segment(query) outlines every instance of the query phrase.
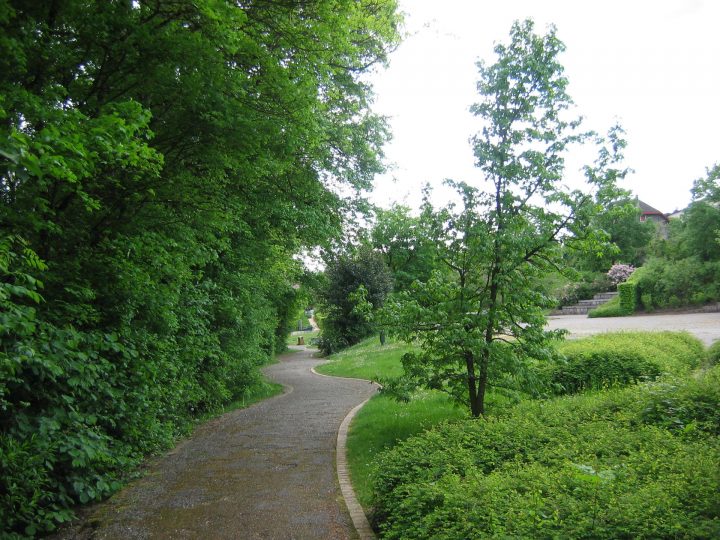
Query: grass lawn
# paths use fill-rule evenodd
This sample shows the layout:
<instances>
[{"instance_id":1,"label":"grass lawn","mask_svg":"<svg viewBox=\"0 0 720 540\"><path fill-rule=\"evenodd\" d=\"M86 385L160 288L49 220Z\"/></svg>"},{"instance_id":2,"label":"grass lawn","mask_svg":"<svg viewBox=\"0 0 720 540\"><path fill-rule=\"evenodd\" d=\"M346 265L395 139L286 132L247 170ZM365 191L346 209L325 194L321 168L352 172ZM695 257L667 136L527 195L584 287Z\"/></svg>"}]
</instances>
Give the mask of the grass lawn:
<instances>
[{"instance_id":1,"label":"grass lawn","mask_svg":"<svg viewBox=\"0 0 720 540\"><path fill-rule=\"evenodd\" d=\"M371 505L372 489L372 481L374 474L374 459L381 452L404 440L446 420L466 418L468 413L453 404L448 396L439 392L424 391L416 393L410 403L401 403L385 395L380 394L371 399L358 413L350 427L347 444L347 454L352 483L359 501L367 511Z\"/></svg>"},{"instance_id":2,"label":"grass lawn","mask_svg":"<svg viewBox=\"0 0 720 540\"><path fill-rule=\"evenodd\" d=\"M269 380L262 374L260 379L235 400L223 406L222 410L207 414L200 419L197 423L202 423L231 411L246 408L258 402L282 393L283 389L282 385Z\"/></svg>"},{"instance_id":3,"label":"grass lawn","mask_svg":"<svg viewBox=\"0 0 720 540\"><path fill-rule=\"evenodd\" d=\"M386 341L386 345L380 345L378 337L371 337L354 346L339 352L328 357L329 362L317 367L316 371L328 375L359 378L373 380L398 376L402 374L401 358L403 354L412 350L411 346L390 340Z\"/></svg>"},{"instance_id":4,"label":"grass lawn","mask_svg":"<svg viewBox=\"0 0 720 540\"><path fill-rule=\"evenodd\" d=\"M286 345L297 345L298 337L303 337L304 339L305 345L310 346L311 339L319 337L319 331L297 331L291 333L288 337L286 341Z\"/></svg>"},{"instance_id":5,"label":"grass lawn","mask_svg":"<svg viewBox=\"0 0 720 540\"><path fill-rule=\"evenodd\" d=\"M377 454L403 440L445 420L463 418L468 415L463 409L456 407L446 395L439 392L422 391L415 394L409 403L401 403L383 394L373 397L359 412L350 427L347 446L348 461L352 482L360 503L367 509L371 502L371 485L373 473L373 461ZM401 356L411 350L412 346L388 340L384 346L380 346L379 339L375 336L327 358L329 362L317 367L316 371L328 375L359 378L371 380L402 375Z\"/></svg>"}]
</instances>

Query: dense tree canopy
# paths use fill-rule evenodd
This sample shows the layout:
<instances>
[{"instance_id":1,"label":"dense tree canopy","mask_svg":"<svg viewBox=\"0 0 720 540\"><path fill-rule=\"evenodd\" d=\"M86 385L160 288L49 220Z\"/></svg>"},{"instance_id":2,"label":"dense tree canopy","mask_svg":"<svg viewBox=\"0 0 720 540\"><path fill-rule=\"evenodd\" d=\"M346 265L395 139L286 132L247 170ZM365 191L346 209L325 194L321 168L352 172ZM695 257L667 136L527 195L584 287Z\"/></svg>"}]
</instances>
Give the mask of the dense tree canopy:
<instances>
[{"instance_id":1,"label":"dense tree canopy","mask_svg":"<svg viewBox=\"0 0 720 540\"><path fill-rule=\"evenodd\" d=\"M369 235L369 241L373 248L383 254L386 263L393 275L395 290L405 290L416 280L426 280L436 266L436 245L427 233L426 225L420 217L414 217L409 207L399 205L395 205L389 209L375 209L375 220Z\"/></svg>"},{"instance_id":2,"label":"dense tree canopy","mask_svg":"<svg viewBox=\"0 0 720 540\"><path fill-rule=\"evenodd\" d=\"M105 496L125 469L147 452L165 445L195 417L241 394L257 381L256 367L272 355L297 307L292 286L301 268L292 256L301 249L326 242L340 232L342 217L377 171L386 126L369 111L370 91L359 75L385 58L398 39L395 0L290 2L277 0L175 2L171 0L99 2L86 0L0 1L0 204L2 305L0 363L0 457L4 470L1 489L0 522L9 530L27 534L51 528L67 516L66 506Z\"/></svg>"},{"instance_id":3,"label":"dense tree canopy","mask_svg":"<svg viewBox=\"0 0 720 540\"><path fill-rule=\"evenodd\" d=\"M381 254L368 246L363 246L351 252L339 255L329 262L325 272L326 283L321 293L324 316L322 326L321 349L328 354L358 342L372 333L375 327L373 323L374 314L384 303L386 297L393 290L393 278Z\"/></svg>"}]
</instances>

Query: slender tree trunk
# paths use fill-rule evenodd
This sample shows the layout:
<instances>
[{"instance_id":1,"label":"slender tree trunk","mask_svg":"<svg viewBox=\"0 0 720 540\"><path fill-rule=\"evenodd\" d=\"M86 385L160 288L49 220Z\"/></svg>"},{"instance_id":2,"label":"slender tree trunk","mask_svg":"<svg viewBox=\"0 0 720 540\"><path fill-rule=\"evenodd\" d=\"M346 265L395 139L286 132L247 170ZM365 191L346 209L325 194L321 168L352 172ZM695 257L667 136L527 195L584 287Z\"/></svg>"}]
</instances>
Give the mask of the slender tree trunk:
<instances>
[{"instance_id":1,"label":"slender tree trunk","mask_svg":"<svg viewBox=\"0 0 720 540\"><path fill-rule=\"evenodd\" d=\"M478 400L478 396L477 379L475 375L475 361L473 353L470 351L465 351L465 359L466 363L469 399L472 417L478 417L481 413L482 404Z\"/></svg>"}]
</instances>

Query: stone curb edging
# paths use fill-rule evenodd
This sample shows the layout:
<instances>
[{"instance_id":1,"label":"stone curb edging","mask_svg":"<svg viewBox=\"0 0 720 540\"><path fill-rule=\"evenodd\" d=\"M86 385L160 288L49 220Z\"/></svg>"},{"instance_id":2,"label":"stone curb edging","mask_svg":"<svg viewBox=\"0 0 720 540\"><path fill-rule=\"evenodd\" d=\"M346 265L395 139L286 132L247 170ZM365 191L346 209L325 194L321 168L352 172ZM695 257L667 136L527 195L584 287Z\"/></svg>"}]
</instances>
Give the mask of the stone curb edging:
<instances>
[{"instance_id":1,"label":"stone curb edging","mask_svg":"<svg viewBox=\"0 0 720 540\"><path fill-rule=\"evenodd\" d=\"M346 445L349 426L358 411L371 399L369 398L364 401L352 409L344 419L338 431L336 450L336 463L337 475L343 497L360 540L374 540L376 537L369 523L362 507L359 503L356 496L350 480L349 471L347 463L347 450Z\"/></svg>"},{"instance_id":2,"label":"stone curb edging","mask_svg":"<svg viewBox=\"0 0 720 540\"><path fill-rule=\"evenodd\" d=\"M362 507L358 501L351 483L347 461L347 438L349 427L356 414L372 398L368 398L350 411L343 420L338 430L336 449L336 468L339 485L349 513L360 540L375 540L376 538ZM317 376L369 382L378 387L382 387L378 384L364 379L348 377L337 377L320 373L311 367L311 372Z\"/></svg>"}]
</instances>

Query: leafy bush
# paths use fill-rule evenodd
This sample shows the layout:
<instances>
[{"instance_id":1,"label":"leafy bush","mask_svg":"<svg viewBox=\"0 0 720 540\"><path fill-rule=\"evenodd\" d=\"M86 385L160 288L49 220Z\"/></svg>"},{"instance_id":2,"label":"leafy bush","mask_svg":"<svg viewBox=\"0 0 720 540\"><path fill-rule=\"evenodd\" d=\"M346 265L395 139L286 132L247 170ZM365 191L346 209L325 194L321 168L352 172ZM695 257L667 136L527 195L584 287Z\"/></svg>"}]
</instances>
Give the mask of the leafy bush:
<instances>
[{"instance_id":1,"label":"leafy bush","mask_svg":"<svg viewBox=\"0 0 720 540\"><path fill-rule=\"evenodd\" d=\"M695 257L690 257L679 260L672 260L655 258L650 260L643 268L643 272L636 280L641 296L645 298L650 308L668 308L692 305L699 305L709 302L720 301L720 261L703 261Z\"/></svg>"},{"instance_id":2,"label":"leafy bush","mask_svg":"<svg viewBox=\"0 0 720 540\"><path fill-rule=\"evenodd\" d=\"M664 373L684 373L697 366L704 353L704 348L701 342L687 333L671 332L648 333L644 332L622 332L602 334L583 339L566 341L558 347L559 354L564 358L550 368L549 379L557 393L573 393L591 389L600 389L613 386L623 386L645 380L654 379Z\"/></svg>"},{"instance_id":3,"label":"leafy bush","mask_svg":"<svg viewBox=\"0 0 720 540\"><path fill-rule=\"evenodd\" d=\"M380 253L367 248L363 248L353 255L340 256L329 264L326 271L327 283L321 293L323 304L324 317L322 322L319 346L324 353L329 354L355 344L372 333L374 329L372 318L373 311L381 307L387 295L392 289L392 276Z\"/></svg>"},{"instance_id":4,"label":"leafy bush","mask_svg":"<svg viewBox=\"0 0 720 540\"><path fill-rule=\"evenodd\" d=\"M713 434L700 430L669 430L658 424L655 417L646 412L657 399L659 386L655 384L594 394L560 398L547 402L523 402L503 418L447 424L410 439L383 454L377 462L375 482L375 520L384 538L609 538L708 538L720 535L720 507L718 503L720 443ZM707 403L717 403L717 381L698 384L690 380L678 384L674 395L689 399L707 397Z\"/></svg>"},{"instance_id":5,"label":"leafy bush","mask_svg":"<svg viewBox=\"0 0 720 540\"><path fill-rule=\"evenodd\" d=\"M709 366L714 366L720 364L720 341L716 341L708 348L707 355L707 362Z\"/></svg>"},{"instance_id":6,"label":"leafy bush","mask_svg":"<svg viewBox=\"0 0 720 540\"><path fill-rule=\"evenodd\" d=\"M626 282L618 285L618 288L620 308L625 314L631 314L636 310L639 292L638 289L637 284L630 282Z\"/></svg>"},{"instance_id":7,"label":"leafy bush","mask_svg":"<svg viewBox=\"0 0 720 540\"><path fill-rule=\"evenodd\" d=\"M686 433L691 433L698 430L715 435L720 435L720 365L715 366L693 377L684 379L670 378L650 386L640 409L643 422Z\"/></svg>"},{"instance_id":8,"label":"leafy bush","mask_svg":"<svg viewBox=\"0 0 720 540\"><path fill-rule=\"evenodd\" d=\"M103 499L119 487L121 479L147 454L169 446L177 436L187 432L195 419L240 395L260 381L256 366L268 357L260 351L263 339L272 351L272 329L273 318L259 309L252 312L255 325L241 325L232 305L213 301L212 291L202 287L190 287L181 298L187 308L164 314L153 322L157 325L171 324L187 331L171 339L161 338L155 333L125 327L123 333L83 330L49 321L43 310L43 282L36 277L45 273L46 267L19 237L5 237L0 242L0 467L0 519L1 533L31 536L52 530L72 517L71 506ZM215 335L209 330L210 320L199 315L214 308ZM159 299L139 286L134 287L151 304ZM225 340L225 348L220 347L218 333ZM243 354L244 346L252 349Z\"/></svg>"}]
</instances>

